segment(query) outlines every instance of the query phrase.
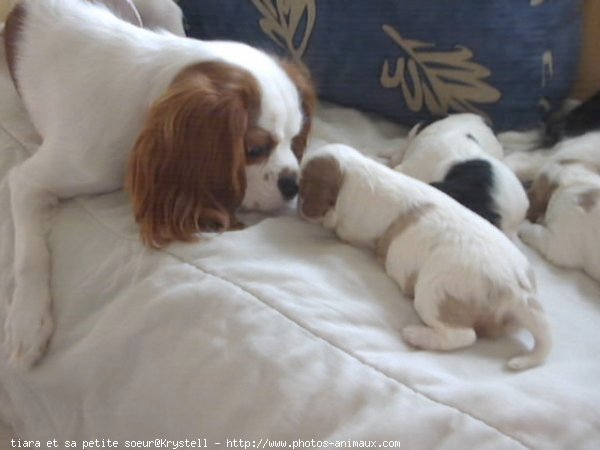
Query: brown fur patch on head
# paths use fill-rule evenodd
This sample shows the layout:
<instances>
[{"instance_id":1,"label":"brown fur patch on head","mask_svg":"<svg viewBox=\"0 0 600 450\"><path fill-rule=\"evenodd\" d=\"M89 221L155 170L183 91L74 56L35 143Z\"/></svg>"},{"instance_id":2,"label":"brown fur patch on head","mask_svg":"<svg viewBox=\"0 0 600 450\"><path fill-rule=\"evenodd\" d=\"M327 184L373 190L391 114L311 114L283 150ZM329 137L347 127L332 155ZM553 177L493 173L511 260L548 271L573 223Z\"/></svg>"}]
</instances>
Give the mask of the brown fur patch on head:
<instances>
[{"instance_id":1,"label":"brown fur patch on head","mask_svg":"<svg viewBox=\"0 0 600 450\"><path fill-rule=\"evenodd\" d=\"M527 214L527 218L529 221L534 223L544 216L550 199L552 195L558 186L556 183L551 181L547 174L540 174L533 182L527 192L530 204Z\"/></svg>"},{"instance_id":2,"label":"brown fur patch on head","mask_svg":"<svg viewBox=\"0 0 600 450\"><path fill-rule=\"evenodd\" d=\"M578 205L582 207L588 213L594 209L596 205L600 204L600 188L593 188L578 195L577 200Z\"/></svg>"},{"instance_id":3,"label":"brown fur patch on head","mask_svg":"<svg viewBox=\"0 0 600 450\"><path fill-rule=\"evenodd\" d=\"M299 94L301 107L303 112L303 122L300 132L292 139L292 149L299 162L301 160L307 145L317 102L317 96L308 71L306 67L290 61L280 61L280 65L297 88Z\"/></svg>"},{"instance_id":4,"label":"brown fur patch on head","mask_svg":"<svg viewBox=\"0 0 600 450\"><path fill-rule=\"evenodd\" d=\"M379 259L383 262L385 262L389 248L394 239L403 233L409 228L414 225L426 214L436 207L430 203L424 203L419 205L414 206L407 211L400 214L396 220L391 224L381 237L377 240L376 247L376 253Z\"/></svg>"},{"instance_id":5,"label":"brown fur patch on head","mask_svg":"<svg viewBox=\"0 0 600 450\"><path fill-rule=\"evenodd\" d=\"M334 208L342 185L343 179L342 169L338 161L334 157L328 156L319 156L310 160L302 169L299 186L299 196L300 214L307 219L321 219L330 209Z\"/></svg>"},{"instance_id":6,"label":"brown fur patch on head","mask_svg":"<svg viewBox=\"0 0 600 450\"><path fill-rule=\"evenodd\" d=\"M143 129L132 152L126 182L127 190L131 193L135 216L144 244L159 248L173 241L191 241L199 231L224 231L240 227L234 215L235 211L242 202L246 187L245 170L245 143L247 131L257 119L260 111L260 91L257 81L248 71L222 62L213 61L195 64L181 71L163 96L151 107Z\"/></svg>"},{"instance_id":7,"label":"brown fur patch on head","mask_svg":"<svg viewBox=\"0 0 600 450\"><path fill-rule=\"evenodd\" d=\"M416 271L409 274L404 281L402 292L405 297L410 299L414 299L415 293L415 287L418 280L418 272Z\"/></svg>"}]
</instances>

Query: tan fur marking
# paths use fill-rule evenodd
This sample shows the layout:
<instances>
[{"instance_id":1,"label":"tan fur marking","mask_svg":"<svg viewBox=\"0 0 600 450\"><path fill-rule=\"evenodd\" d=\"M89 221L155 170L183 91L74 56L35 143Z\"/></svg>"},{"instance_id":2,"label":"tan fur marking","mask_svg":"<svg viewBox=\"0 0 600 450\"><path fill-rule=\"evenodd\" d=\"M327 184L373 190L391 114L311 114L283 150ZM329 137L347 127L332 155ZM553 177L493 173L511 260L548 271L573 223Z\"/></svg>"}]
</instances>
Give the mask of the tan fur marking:
<instances>
[{"instance_id":1,"label":"tan fur marking","mask_svg":"<svg viewBox=\"0 0 600 450\"><path fill-rule=\"evenodd\" d=\"M415 293L415 288L418 278L418 272L415 271L408 275L404 281L403 290L403 295L407 298L414 299Z\"/></svg>"},{"instance_id":2,"label":"tan fur marking","mask_svg":"<svg viewBox=\"0 0 600 450\"><path fill-rule=\"evenodd\" d=\"M526 216L528 220L534 223L544 216L550 199L553 193L559 186L555 183L551 182L549 178L546 174L541 174L532 184L527 193L530 202L530 206Z\"/></svg>"},{"instance_id":3,"label":"tan fur marking","mask_svg":"<svg viewBox=\"0 0 600 450\"><path fill-rule=\"evenodd\" d=\"M376 244L376 254L381 261L385 262L389 248L394 239L403 233L409 228L417 223L426 213L435 208L434 204L426 203L412 207L406 212L400 214L398 218L393 222L379 239Z\"/></svg>"},{"instance_id":4,"label":"tan fur marking","mask_svg":"<svg viewBox=\"0 0 600 450\"><path fill-rule=\"evenodd\" d=\"M292 150L299 161L301 160L308 142L309 135L312 127L312 120L315 112L317 101L317 96L313 85L311 79L310 73L306 67L290 61L280 61L280 65L297 88L301 103L301 107L303 112L303 122L300 132L292 139Z\"/></svg>"},{"instance_id":5,"label":"tan fur marking","mask_svg":"<svg viewBox=\"0 0 600 450\"><path fill-rule=\"evenodd\" d=\"M458 299L452 296L447 296L445 300L440 303L438 311L438 318L441 322L451 326L473 328L478 336L495 337L502 336L516 327L516 319L511 313L500 317L496 317L494 308L478 308L472 303Z\"/></svg>"},{"instance_id":6,"label":"tan fur marking","mask_svg":"<svg viewBox=\"0 0 600 450\"><path fill-rule=\"evenodd\" d=\"M577 201L578 205L582 207L587 213L593 210L600 201L600 188L595 188L582 193L577 197Z\"/></svg>"}]
</instances>

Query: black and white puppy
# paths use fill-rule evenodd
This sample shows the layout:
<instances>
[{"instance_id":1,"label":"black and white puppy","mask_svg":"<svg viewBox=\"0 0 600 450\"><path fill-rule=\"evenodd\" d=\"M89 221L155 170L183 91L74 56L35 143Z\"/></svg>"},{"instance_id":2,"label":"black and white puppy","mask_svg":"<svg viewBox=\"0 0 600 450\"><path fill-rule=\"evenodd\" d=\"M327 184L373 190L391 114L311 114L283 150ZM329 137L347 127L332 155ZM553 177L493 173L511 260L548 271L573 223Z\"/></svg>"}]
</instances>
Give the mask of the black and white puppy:
<instances>
[{"instance_id":1,"label":"black and white puppy","mask_svg":"<svg viewBox=\"0 0 600 450\"><path fill-rule=\"evenodd\" d=\"M431 184L489 221L511 238L515 238L519 226L525 218L529 204L525 190L516 175L501 161L503 149L490 127L478 115L466 113L448 116L421 129L419 124L411 130L401 163L394 168L398 171Z\"/></svg>"},{"instance_id":2,"label":"black and white puppy","mask_svg":"<svg viewBox=\"0 0 600 450\"><path fill-rule=\"evenodd\" d=\"M546 125L544 143L545 147L551 147L555 145L560 141L564 139L580 136L588 132L600 130L600 91L573 109L565 115L550 119Z\"/></svg>"}]
</instances>

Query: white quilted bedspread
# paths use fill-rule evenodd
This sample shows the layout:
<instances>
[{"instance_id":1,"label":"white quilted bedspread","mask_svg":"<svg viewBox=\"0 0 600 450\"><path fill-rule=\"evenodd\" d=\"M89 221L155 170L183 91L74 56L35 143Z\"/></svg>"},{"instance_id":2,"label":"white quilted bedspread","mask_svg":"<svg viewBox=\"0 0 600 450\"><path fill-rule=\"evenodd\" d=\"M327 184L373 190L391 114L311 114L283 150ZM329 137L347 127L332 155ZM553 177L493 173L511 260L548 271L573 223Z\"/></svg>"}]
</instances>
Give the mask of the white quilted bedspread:
<instances>
[{"instance_id":1,"label":"white quilted bedspread","mask_svg":"<svg viewBox=\"0 0 600 450\"><path fill-rule=\"evenodd\" d=\"M144 248L138 240L127 196L119 192L63 202L51 230L53 308L57 326L48 354L35 369L21 373L8 367L0 343L0 415L21 439L39 439L43 448L54 438L60 447L75 442L80 449L88 439L111 439L124 448L127 440L198 439L209 448L225 448L227 443L265 445L267 439L285 439L290 448L300 440L319 448L350 440L374 441L377 446L400 440L403 449L499 449L503 448L598 449L600 444L600 286L581 273L559 270L525 248L537 271L541 299L553 324L555 347L545 366L517 374L504 369L505 360L532 343L528 335L478 343L468 350L445 354L414 351L402 343L399 332L405 324L418 322L410 302L402 296L371 253L341 243L330 233L298 219L291 211L278 217L254 218L256 224L238 232L210 236L198 243L172 246L161 252ZM37 140L2 65L0 79L0 325L4 319L11 292L12 226L6 183L6 172L35 149ZM319 140L346 142L373 153L391 149L401 141L402 129L350 110L324 105L315 131Z\"/></svg>"}]
</instances>

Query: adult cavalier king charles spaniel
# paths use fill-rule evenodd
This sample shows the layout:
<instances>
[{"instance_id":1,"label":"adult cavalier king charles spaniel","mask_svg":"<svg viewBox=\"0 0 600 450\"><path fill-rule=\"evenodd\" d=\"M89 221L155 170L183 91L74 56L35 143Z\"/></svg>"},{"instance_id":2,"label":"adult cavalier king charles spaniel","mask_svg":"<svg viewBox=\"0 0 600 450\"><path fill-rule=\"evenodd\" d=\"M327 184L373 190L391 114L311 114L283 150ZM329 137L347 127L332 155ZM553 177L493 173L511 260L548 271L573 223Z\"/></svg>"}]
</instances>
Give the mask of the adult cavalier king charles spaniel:
<instances>
[{"instance_id":1,"label":"adult cavalier king charles spaniel","mask_svg":"<svg viewBox=\"0 0 600 450\"><path fill-rule=\"evenodd\" d=\"M278 209L296 196L299 162L305 147L316 100L311 84L302 70L246 45L234 42L193 40L182 37L181 10L170 0L20 0L7 20L4 32L6 56L12 77L43 143L34 155L10 172L9 185L15 230L15 290L4 329L11 362L30 367L43 354L53 329L49 283L50 257L45 238L56 200L111 191L127 186L143 243L156 248L174 241L192 241L200 231L225 231L242 226L234 215L239 208L265 211ZM164 30L145 29L142 24Z\"/></svg>"}]
</instances>

